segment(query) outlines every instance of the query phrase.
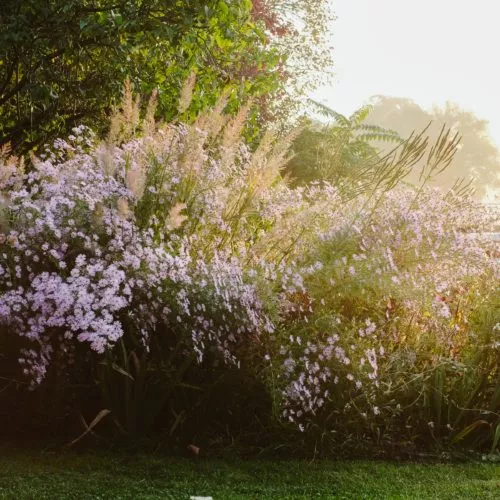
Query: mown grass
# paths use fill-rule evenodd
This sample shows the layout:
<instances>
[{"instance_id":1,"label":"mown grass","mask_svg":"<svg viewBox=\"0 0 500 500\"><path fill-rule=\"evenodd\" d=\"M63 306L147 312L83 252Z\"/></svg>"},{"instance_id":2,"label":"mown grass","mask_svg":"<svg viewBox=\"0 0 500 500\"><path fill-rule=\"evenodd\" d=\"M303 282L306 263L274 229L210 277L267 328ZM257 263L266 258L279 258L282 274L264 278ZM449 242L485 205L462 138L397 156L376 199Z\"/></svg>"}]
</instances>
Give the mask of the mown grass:
<instances>
[{"instance_id":1,"label":"mown grass","mask_svg":"<svg viewBox=\"0 0 500 500\"><path fill-rule=\"evenodd\" d=\"M459 499L479 499L500 498L500 465L484 463L448 464L436 463L431 464L354 461L293 461L201 459L197 461L153 455L123 453L67 452L66 453L0 449L0 498L32 499L188 499L191 495L211 496L215 499L309 499L315 498L364 499Z\"/></svg>"}]
</instances>

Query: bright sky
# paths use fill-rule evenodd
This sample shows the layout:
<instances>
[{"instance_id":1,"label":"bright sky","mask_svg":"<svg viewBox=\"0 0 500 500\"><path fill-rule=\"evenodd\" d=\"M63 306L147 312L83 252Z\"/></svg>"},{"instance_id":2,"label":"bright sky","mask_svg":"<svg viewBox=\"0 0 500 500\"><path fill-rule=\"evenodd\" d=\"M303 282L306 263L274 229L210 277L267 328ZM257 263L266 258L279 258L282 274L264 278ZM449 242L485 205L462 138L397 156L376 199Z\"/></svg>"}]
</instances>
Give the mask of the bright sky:
<instances>
[{"instance_id":1,"label":"bright sky","mask_svg":"<svg viewBox=\"0 0 500 500\"><path fill-rule=\"evenodd\" d=\"M350 114L374 94L411 98L422 107L429 108L434 104L442 105L448 100L456 102L461 108L472 111L480 118L490 121L490 134L495 143L500 146L500 0L332 0L337 19L332 28L336 76L332 86L316 92L314 96L343 114Z\"/></svg>"}]
</instances>

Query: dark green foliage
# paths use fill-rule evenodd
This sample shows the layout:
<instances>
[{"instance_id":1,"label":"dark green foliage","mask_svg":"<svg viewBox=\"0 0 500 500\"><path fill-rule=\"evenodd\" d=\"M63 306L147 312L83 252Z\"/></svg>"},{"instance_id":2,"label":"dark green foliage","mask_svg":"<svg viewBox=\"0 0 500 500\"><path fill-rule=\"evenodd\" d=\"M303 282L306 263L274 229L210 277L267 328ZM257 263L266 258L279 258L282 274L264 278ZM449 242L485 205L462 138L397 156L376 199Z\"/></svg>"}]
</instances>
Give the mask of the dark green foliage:
<instances>
[{"instance_id":1,"label":"dark green foliage","mask_svg":"<svg viewBox=\"0 0 500 500\"><path fill-rule=\"evenodd\" d=\"M159 90L159 114L169 120L176 114L180 86L194 68L197 74L197 81L190 113L195 116L198 110L213 104L220 93L227 85L236 88L235 98L266 93L276 88L279 75L273 69L278 63L277 52L266 45L263 34L251 18L252 1L231 2L221 0L193 1L135 0L131 1L115 0L3 0L0 14L0 144L10 142L16 152L25 152L57 137L66 135L74 125L84 123L101 130L106 126L111 105L119 100L124 80L129 77L139 94L148 95L155 89Z\"/></svg>"}]
</instances>

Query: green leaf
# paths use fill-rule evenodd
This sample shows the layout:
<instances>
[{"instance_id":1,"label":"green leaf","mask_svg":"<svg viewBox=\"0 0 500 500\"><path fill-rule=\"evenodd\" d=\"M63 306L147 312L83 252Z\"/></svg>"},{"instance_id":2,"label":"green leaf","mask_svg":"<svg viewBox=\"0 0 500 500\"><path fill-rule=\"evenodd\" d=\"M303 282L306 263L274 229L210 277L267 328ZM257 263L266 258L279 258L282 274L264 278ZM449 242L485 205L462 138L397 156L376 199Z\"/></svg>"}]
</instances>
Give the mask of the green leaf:
<instances>
[{"instance_id":1,"label":"green leaf","mask_svg":"<svg viewBox=\"0 0 500 500\"><path fill-rule=\"evenodd\" d=\"M500 423L498 424L497 424L491 448L490 453L491 454L495 453L496 450L500 441Z\"/></svg>"},{"instance_id":2,"label":"green leaf","mask_svg":"<svg viewBox=\"0 0 500 500\"><path fill-rule=\"evenodd\" d=\"M113 370L127 377L128 378L133 381L135 380L133 376L118 365L115 363L113 363L112 366Z\"/></svg>"},{"instance_id":3,"label":"green leaf","mask_svg":"<svg viewBox=\"0 0 500 500\"><path fill-rule=\"evenodd\" d=\"M477 420L463 429L463 430L456 434L452 441L453 444L455 444L463 439L472 432L479 427L483 425L490 425L488 421L482 420Z\"/></svg>"},{"instance_id":4,"label":"green leaf","mask_svg":"<svg viewBox=\"0 0 500 500\"><path fill-rule=\"evenodd\" d=\"M220 0L218 4L220 11L220 12L222 15L221 17L224 19L228 17L229 13L229 8L224 0Z\"/></svg>"}]
</instances>

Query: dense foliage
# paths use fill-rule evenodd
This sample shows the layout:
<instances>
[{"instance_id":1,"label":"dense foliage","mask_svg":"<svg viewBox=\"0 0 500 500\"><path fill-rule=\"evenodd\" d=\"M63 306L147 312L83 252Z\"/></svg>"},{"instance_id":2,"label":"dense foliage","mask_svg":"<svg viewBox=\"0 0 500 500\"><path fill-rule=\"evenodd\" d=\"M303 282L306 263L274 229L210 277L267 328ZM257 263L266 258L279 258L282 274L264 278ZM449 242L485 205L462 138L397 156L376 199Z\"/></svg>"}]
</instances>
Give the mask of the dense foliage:
<instances>
[{"instance_id":1,"label":"dense foliage","mask_svg":"<svg viewBox=\"0 0 500 500\"><path fill-rule=\"evenodd\" d=\"M462 442L495 451L500 437L499 332L498 247L487 235L499 216L458 193L401 187L398 183L409 166L424 160L424 172L438 171L452 159L457 140L445 132L429 150L422 136L403 142L381 168L372 170L369 189L341 189L326 181L291 188L281 176L294 135L277 140L268 132L253 153L240 139L249 109L244 107L232 118L223 112L226 102L223 97L212 111L199 114L193 124L170 123L156 128L152 100L142 120L138 103L127 90L122 111L113 118L108 139L101 143L89 129L77 126L67 141L59 140L28 164L5 153L2 158L2 253L0 257L0 321L11 346L19 346L18 358L25 378L35 388L59 382L64 397L89 417L88 397L93 394L94 412L123 436L138 437L161 431L168 440L178 435L195 439L208 431L212 437L256 436L293 449L335 450L343 447L439 445Z\"/></svg>"},{"instance_id":2,"label":"dense foliage","mask_svg":"<svg viewBox=\"0 0 500 500\"><path fill-rule=\"evenodd\" d=\"M3 116L0 132L0 142L11 142L15 149L24 151L54 139L55 134L67 134L76 124L84 122L100 129L106 122L110 104L118 98L125 78L130 78L138 90L148 94L159 88L160 109L170 117L175 113L180 84L194 67L198 69L198 92L192 106L198 109L212 102L224 86L233 81L243 86L242 95L273 90L272 77L260 78L254 73L246 83L243 77L253 68L265 65L275 66L277 62L272 50L267 50L261 40L262 35L250 18L252 2L197 1L165 2L156 0L119 2L103 0L49 1L30 0L26 2L9 1L2 3L0 39L0 112Z\"/></svg>"},{"instance_id":3,"label":"dense foliage","mask_svg":"<svg viewBox=\"0 0 500 500\"><path fill-rule=\"evenodd\" d=\"M16 152L25 152L70 133L71 128L83 122L99 132L107 125L111 104L119 102L124 79L130 79L138 92L146 96L157 90L160 115L171 119L178 114L177 105L181 84L193 70L197 73L196 87L190 110L182 116L189 121L201 109L213 106L218 96L228 87L235 89L233 108L238 100L251 96L270 102L265 96L283 94L285 83L297 94L310 79L305 70L324 68L329 56L324 46L317 43L326 30L326 2L315 2L315 9L302 0L290 2L208 0L204 1L116 0L25 0L4 0L0 14L0 145L10 142ZM304 21L304 29L316 32L316 38L308 43L293 25L290 13ZM266 117L277 116L277 110L267 105ZM279 110L283 120L286 107L282 105ZM311 60L309 48L318 54Z\"/></svg>"},{"instance_id":4,"label":"dense foliage","mask_svg":"<svg viewBox=\"0 0 500 500\"><path fill-rule=\"evenodd\" d=\"M386 117L382 100L347 117L316 103L316 108L332 120L327 124L309 123L285 135L308 87L318 83L331 61L327 32L331 17L327 0L181 1L29 0L3 2L0 14L0 266L0 416L20 425L66 424L76 415L86 434L142 439L153 436L166 443L237 442L289 452L335 453L343 449L388 451L460 445L496 453L500 440L500 333L499 246L490 236L498 229L499 211L471 200L467 183L456 182L447 192L428 187L458 159L494 184L497 164L481 123L452 106L433 112L440 119L453 117L453 129L418 123L419 134L400 127L406 102ZM475 131L488 158L482 163L455 130L457 121ZM132 88L151 99L146 106L133 96Z\"/></svg>"}]
</instances>

